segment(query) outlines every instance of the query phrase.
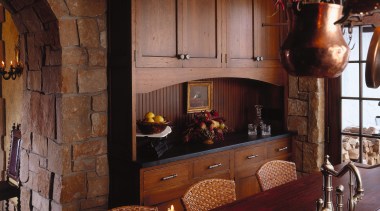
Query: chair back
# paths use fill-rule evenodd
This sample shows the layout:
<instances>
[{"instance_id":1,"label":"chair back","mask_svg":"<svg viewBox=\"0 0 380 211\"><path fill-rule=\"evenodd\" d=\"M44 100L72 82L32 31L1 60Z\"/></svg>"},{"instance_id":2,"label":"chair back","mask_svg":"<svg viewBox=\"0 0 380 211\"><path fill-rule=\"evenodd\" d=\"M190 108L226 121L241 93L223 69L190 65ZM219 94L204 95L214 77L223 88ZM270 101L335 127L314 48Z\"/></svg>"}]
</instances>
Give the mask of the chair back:
<instances>
[{"instance_id":1,"label":"chair back","mask_svg":"<svg viewBox=\"0 0 380 211\"><path fill-rule=\"evenodd\" d=\"M11 133L10 148L10 153L8 163L8 167L6 172L7 174L7 178L11 178L16 181L19 182L19 177L20 157L20 151L21 137L20 124L17 125L17 127L13 124Z\"/></svg>"},{"instance_id":2,"label":"chair back","mask_svg":"<svg viewBox=\"0 0 380 211\"><path fill-rule=\"evenodd\" d=\"M199 182L193 185L187 190L182 199L182 200L187 211L203 211L212 209L234 201L236 200L235 182L233 180L217 179L207 179Z\"/></svg>"},{"instance_id":3,"label":"chair back","mask_svg":"<svg viewBox=\"0 0 380 211\"><path fill-rule=\"evenodd\" d=\"M261 166L257 172L256 173L260 186L263 192L264 191L270 189L297 179L297 176L295 163L287 161L279 160L273 160L275 161L270 161Z\"/></svg>"},{"instance_id":4,"label":"chair back","mask_svg":"<svg viewBox=\"0 0 380 211\"><path fill-rule=\"evenodd\" d=\"M156 207L144 206L134 205L131 205L127 206L123 206L114 208L109 211L158 211L158 208Z\"/></svg>"}]
</instances>

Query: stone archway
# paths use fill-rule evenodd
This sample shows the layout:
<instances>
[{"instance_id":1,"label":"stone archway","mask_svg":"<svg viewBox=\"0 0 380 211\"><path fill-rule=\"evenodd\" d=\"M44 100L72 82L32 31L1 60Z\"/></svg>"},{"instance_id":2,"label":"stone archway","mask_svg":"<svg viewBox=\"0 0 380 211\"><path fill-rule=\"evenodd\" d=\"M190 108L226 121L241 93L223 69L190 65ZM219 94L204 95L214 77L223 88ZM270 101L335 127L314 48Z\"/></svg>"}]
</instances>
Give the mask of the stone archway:
<instances>
[{"instance_id":1,"label":"stone archway","mask_svg":"<svg viewBox=\"0 0 380 211\"><path fill-rule=\"evenodd\" d=\"M22 184L21 191L21 210L33 209L42 210L81 210L107 207L108 195L107 126L107 101L106 54L107 50L106 31L106 0L18 0L8 1L2 0L4 7L11 12L15 24L18 30L21 42L21 60L25 65L24 72L25 84L23 96L23 110L21 126L23 140L22 144L20 178Z\"/></svg>"}]
</instances>

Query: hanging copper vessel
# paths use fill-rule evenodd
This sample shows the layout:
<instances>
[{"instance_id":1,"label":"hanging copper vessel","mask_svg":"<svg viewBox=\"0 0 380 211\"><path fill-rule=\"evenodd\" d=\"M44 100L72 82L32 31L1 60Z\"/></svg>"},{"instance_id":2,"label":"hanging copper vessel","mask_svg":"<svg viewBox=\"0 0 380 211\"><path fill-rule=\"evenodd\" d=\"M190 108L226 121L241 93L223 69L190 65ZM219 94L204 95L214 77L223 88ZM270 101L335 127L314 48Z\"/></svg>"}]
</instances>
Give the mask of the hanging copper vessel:
<instances>
[{"instance_id":1,"label":"hanging copper vessel","mask_svg":"<svg viewBox=\"0 0 380 211\"><path fill-rule=\"evenodd\" d=\"M343 8L341 5L329 3L293 3L292 8L287 10L289 21L289 33L282 46L280 51L281 61L284 67L289 74L296 76L302 76L325 77L332 78L340 76L347 64L350 50L343 37L341 25L333 23L341 17Z\"/></svg>"}]
</instances>

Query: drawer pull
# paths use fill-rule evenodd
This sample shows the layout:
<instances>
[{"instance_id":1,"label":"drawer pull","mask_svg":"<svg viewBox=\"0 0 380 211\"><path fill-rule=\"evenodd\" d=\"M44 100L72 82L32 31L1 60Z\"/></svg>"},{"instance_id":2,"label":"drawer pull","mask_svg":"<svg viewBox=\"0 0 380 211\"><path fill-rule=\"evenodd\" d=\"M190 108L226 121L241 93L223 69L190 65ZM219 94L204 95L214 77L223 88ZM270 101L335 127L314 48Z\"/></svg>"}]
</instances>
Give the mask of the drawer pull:
<instances>
[{"instance_id":1,"label":"drawer pull","mask_svg":"<svg viewBox=\"0 0 380 211\"><path fill-rule=\"evenodd\" d=\"M219 164L211 165L207 168L210 169L216 168L222 166L222 163L217 163Z\"/></svg>"},{"instance_id":2,"label":"drawer pull","mask_svg":"<svg viewBox=\"0 0 380 211\"><path fill-rule=\"evenodd\" d=\"M251 155L246 157L248 158L246 159L252 159L258 157L260 155Z\"/></svg>"},{"instance_id":3,"label":"drawer pull","mask_svg":"<svg viewBox=\"0 0 380 211\"><path fill-rule=\"evenodd\" d=\"M171 179L172 179L178 176L177 174L172 174L174 175L167 176L162 178L161 180L164 181Z\"/></svg>"},{"instance_id":4,"label":"drawer pull","mask_svg":"<svg viewBox=\"0 0 380 211\"><path fill-rule=\"evenodd\" d=\"M287 145L286 147L280 148L276 151L280 152L288 149Z\"/></svg>"}]
</instances>

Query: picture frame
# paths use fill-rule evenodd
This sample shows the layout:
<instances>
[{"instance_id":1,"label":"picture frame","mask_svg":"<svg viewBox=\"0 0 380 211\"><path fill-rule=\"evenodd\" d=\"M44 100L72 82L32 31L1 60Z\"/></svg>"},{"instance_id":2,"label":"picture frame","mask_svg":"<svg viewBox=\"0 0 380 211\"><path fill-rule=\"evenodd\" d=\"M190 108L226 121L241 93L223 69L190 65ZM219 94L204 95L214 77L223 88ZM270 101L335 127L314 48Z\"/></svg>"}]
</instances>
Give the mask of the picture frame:
<instances>
[{"instance_id":1,"label":"picture frame","mask_svg":"<svg viewBox=\"0 0 380 211\"><path fill-rule=\"evenodd\" d=\"M187 113L193 113L201 111L206 110L208 111L212 109L213 99L213 82L211 81L192 81L187 83L187 107L186 109Z\"/></svg>"}]
</instances>

